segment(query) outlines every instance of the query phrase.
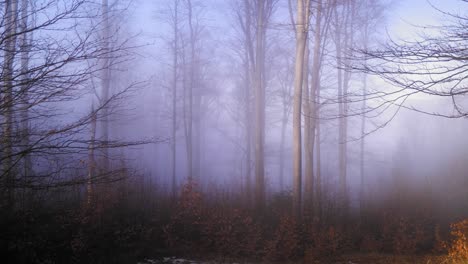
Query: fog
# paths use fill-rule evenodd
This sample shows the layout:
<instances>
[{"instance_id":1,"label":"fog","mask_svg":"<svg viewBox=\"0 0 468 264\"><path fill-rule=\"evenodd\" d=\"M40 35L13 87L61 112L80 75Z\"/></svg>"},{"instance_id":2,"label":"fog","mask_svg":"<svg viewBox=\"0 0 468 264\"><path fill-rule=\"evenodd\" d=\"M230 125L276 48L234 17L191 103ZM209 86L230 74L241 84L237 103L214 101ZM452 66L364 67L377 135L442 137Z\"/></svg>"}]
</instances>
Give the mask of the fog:
<instances>
[{"instance_id":1,"label":"fog","mask_svg":"<svg viewBox=\"0 0 468 264\"><path fill-rule=\"evenodd\" d=\"M323 260L323 256L360 251L399 254L430 253L467 256L455 249L454 224L468 217L467 138L467 80L467 3L456 0L445 1L253 0L69 0L1 0L0 48L2 61L0 111L2 212L1 227L7 239L0 240L14 263L71 262L90 263L131 262L171 255L208 260L227 257L237 260L273 262ZM71 231L55 240L66 241L52 256L53 237L41 234L12 239L20 233L34 234L56 220ZM233 250L247 241L230 241L223 247L212 246L223 241L214 229L225 224L232 230L223 235L232 239L238 233L257 243L248 249ZM91 249L94 242L120 252L126 256ZM26 257L18 253L27 242L35 246ZM298 244L286 253L283 238ZM37 214L41 220L30 222L28 216ZM142 252L127 255L135 246ZM428 233L420 240L417 229ZM102 229L119 237L97 232ZM154 250L142 245L156 244ZM282 249L275 252L273 242ZM445 247L437 249L443 239Z\"/></svg>"}]
</instances>

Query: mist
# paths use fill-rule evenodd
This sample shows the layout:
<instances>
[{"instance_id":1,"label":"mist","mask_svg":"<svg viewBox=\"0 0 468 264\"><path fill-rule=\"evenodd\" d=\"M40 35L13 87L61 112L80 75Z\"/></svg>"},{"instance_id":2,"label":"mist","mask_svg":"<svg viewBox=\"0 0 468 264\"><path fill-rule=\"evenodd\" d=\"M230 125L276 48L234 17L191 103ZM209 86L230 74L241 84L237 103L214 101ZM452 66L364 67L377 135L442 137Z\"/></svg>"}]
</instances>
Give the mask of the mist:
<instances>
[{"instance_id":1,"label":"mist","mask_svg":"<svg viewBox=\"0 0 468 264\"><path fill-rule=\"evenodd\" d=\"M468 140L463 139L467 127L467 5L465 1L319 0L16 0L0 1L0 167L1 209L0 242L7 263L189 263L463 263L467 261L468 211Z\"/></svg>"}]
</instances>

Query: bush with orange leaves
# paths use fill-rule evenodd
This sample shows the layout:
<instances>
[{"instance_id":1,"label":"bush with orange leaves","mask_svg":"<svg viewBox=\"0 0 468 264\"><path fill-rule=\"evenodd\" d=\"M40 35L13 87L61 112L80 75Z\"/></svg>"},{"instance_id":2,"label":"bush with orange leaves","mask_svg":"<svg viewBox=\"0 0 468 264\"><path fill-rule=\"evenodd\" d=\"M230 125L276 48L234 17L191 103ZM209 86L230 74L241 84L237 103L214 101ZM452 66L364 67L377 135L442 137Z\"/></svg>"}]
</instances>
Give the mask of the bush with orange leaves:
<instances>
[{"instance_id":1,"label":"bush with orange leaves","mask_svg":"<svg viewBox=\"0 0 468 264\"><path fill-rule=\"evenodd\" d=\"M468 219L464 220L453 224L451 224L451 230L452 240L450 245L448 249L449 257L450 260L456 263L468 263Z\"/></svg>"}]
</instances>

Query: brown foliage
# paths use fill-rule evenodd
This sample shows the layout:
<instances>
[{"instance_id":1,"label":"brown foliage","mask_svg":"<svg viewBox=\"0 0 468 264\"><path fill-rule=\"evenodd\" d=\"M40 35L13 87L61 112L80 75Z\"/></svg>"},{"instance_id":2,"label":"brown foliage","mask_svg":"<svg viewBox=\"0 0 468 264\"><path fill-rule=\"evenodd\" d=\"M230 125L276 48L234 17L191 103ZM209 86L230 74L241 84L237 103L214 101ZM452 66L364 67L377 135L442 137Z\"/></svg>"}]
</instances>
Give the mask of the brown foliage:
<instances>
[{"instance_id":1,"label":"brown foliage","mask_svg":"<svg viewBox=\"0 0 468 264\"><path fill-rule=\"evenodd\" d=\"M236 257L240 257L253 256L257 255L261 237L261 229L251 216L244 211L239 209L229 209L219 208L206 215L209 215L203 223L203 234L206 239L206 247L212 251L215 251L218 255Z\"/></svg>"},{"instance_id":2,"label":"brown foliage","mask_svg":"<svg viewBox=\"0 0 468 264\"><path fill-rule=\"evenodd\" d=\"M463 220L451 225L451 232L452 240L450 245L448 249L449 257L450 260L455 261L459 263L464 263L468 262L468 219Z\"/></svg>"},{"instance_id":3,"label":"brown foliage","mask_svg":"<svg viewBox=\"0 0 468 264\"><path fill-rule=\"evenodd\" d=\"M370 234L364 234L360 244L360 251L363 252L379 252L382 250L383 246L381 240L378 240L374 235Z\"/></svg>"},{"instance_id":4,"label":"brown foliage","mask_svg":"<svg viewBox=\"0 0 468 264\"><path fill-rule=\"evenodd\" d=\"M384 250L398 254L414 254L426 244L429 239L430 241L429 235L424 229L424 223L422 219L418 220L401 216L393 216L387 215L384 219L382 225L382 231L381 229L383 248Z\"/></svg>"},{"instance_id":5,"label":"brown foliage","mask_svg":"<svg viewBox=\"0 0 468 264\"><path fill-rule=\"evenodd\" d=\"M432 251L436 254L447 253L447 244L443 239L441 235L440 228L439 224L438 226L437 224L436 227L434 229L434 241Z\"/></svg>"},{"instance_id":6,"label":"brown foliage","mask_svg":"<svg viewBox=\"0 0 468 264\"><path fill-rule=\"evenodd\" d=\"M297 259L300 254L301 243L297 223L293 217L285 215L287 216L282 216L271 240L267 241L265 247L265 257L267 260L278 261L285 261L290 260Z\"/></svg>"},{"instance_id":7,"label":"brown foliage","mask_svg":"<svg viewBox=\"0 0 468 264\"><path fill-rule=\"evenodd\" d=\"M202 204L202 194L197 189L196 182L190 181L183 186L181 195L176 208L171 217L169 224L164 227L164 231L169 248L179 248L185 251L198 247L202 241L202 211L203 213Z\"/></svg>"},{"instance_id":8,"label":"brown foliage","mask_svg":"<svg viewBox=\"0 0 468 264\"><path fill-rule=\"evenodd\" d=\"M307 259L313 259L319 257L326 257L334 255L343 252L345 247L345 237L343 232L338 228L333 226L323 227L322 228L318 227L312 229L312 233L309 234L309 238L311 242L311 244L307 246L305 253Z\"/></svg>"}]
</instances>

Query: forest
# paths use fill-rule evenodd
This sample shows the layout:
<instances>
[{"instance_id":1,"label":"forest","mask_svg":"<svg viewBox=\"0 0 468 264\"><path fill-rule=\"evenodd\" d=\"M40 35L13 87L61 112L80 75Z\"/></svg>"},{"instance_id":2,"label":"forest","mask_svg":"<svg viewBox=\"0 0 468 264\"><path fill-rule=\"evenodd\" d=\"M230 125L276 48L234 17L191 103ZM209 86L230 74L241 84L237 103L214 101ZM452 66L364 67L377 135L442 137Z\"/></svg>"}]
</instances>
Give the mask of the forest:
<instances>
[{"instance_id":1,"label":"forest","mask_svg":"<svg viewBox=\"0 0 468 264\"><path fill-rule=\"evenodd\" d=\"M47 0L0 0L0 250L2 263L154 263L349 263L468 263L468 139L464 139L468 121L468 0Z\"/></svg>"}]
</instances>

